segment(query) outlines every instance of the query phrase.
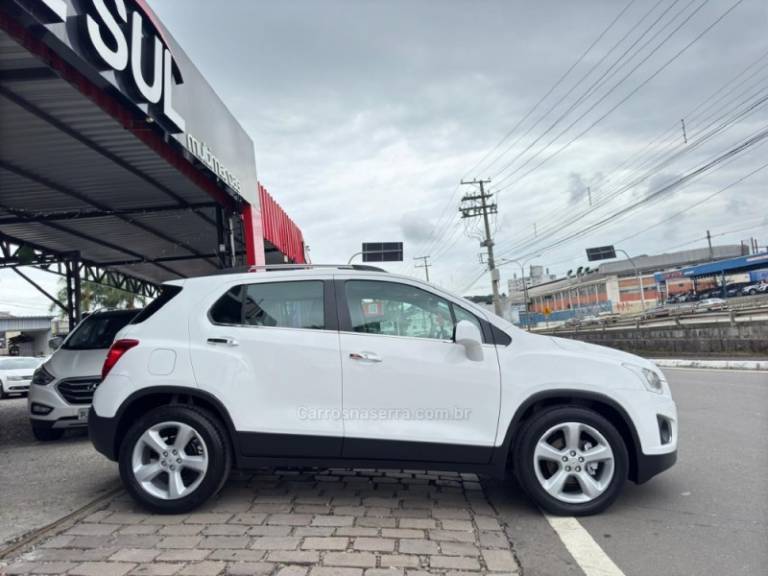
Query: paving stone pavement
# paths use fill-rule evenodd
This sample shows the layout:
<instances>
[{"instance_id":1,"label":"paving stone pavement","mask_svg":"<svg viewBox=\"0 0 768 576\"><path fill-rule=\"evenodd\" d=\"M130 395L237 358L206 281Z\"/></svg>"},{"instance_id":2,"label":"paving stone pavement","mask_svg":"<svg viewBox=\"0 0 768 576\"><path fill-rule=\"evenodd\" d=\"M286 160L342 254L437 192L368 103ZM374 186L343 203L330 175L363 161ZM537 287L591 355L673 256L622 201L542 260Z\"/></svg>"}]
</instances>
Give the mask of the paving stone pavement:
<instances>
[{"instance_id":1,"label":"paving stone pavement","mask_svg":"<svg viewBox=\"0 0 768 576\"><path fill-rule=\"evenodd\" d=\"M432 573L453 576L491 573L496 576L519 573L519 567L504 531L475 474L404 470L303 469L254 474L234 473L221 495L193 513L174 516L150 514L135 506L127 495L121 495L70 528L38 544L36 548L0 566L0 574L65 574L75 576L171 575L188 576L245 575L274 576L421 576Z\"/></svg>"}]
</instances>

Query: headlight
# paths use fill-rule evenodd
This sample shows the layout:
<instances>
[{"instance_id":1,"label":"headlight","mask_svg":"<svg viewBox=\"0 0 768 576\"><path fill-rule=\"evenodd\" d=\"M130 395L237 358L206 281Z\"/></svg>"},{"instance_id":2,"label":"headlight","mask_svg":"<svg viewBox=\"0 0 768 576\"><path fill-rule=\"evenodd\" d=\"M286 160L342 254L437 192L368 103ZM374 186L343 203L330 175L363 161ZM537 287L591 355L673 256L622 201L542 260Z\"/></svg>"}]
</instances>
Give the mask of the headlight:
<instances>
[{"instance_id":1,"label":"headlight","mask_svg":"<svg viewBox=\"0 0 768 576\"><path fill-rule=\"evenodd\" d=\"M12 375L14 376L8 376L7 380L10 381L22 381L26 379L26 377L17 375Z\"/></svg>"},{"instance_id":2,"label":"headlight","mask_svg":"<svg viewBox=\"0 0 768 576\"><path fill-rule=\"evenodd\" d=\"M664 388L662 379L657 371L631 364L626 363L622 365L638 375L645 386L649 391L661 394L664 392Z\"/></svg>"},{"instance_id":3,"label":"headlight","mask_svg":"<svg viewBox=\"0 0 768 576\"><path fill-rule=\"evenodd\" d=\"M31 383L37 385L42 386L46 386L56 378L48 372L43 366L39 366L35 371L32 378Z\"/></svg>"}]
</instances>

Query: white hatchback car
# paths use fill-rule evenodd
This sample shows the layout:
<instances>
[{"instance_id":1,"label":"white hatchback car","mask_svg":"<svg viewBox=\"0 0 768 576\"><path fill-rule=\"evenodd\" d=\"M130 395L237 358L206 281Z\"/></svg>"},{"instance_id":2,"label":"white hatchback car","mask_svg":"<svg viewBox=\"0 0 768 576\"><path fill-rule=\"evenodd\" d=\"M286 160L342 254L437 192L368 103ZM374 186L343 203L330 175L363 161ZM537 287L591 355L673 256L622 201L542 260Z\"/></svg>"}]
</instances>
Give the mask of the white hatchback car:
<instances>
[{"instance_id":1,"label":"white hatchback car","mask_svg":"<svg viewBox=\"0 0 768 576\"><path fill-rule=\"evenodd\" d=\"M35 371L28 395L28 411L33 434L37 440L47 441L59 439L68 428L87 426L87 418L94 392L101 380L101 370L108 351L117 332L125 326L140 310L102 310L91 313L75 327L48 360Z\"/></svg>"},{"instance_id":2,"label":"white hatchback car","mask_svg":"<svg viewBox=\"0 0 768 576\"><path fill-rule=\"evenodd\" d=\"M456 296L419 281L360 266L312 267L226 274L169 282L160 296L119 333L107 357L89 417L89 431L95 448L118 463L125 487L135 499L156 512L179 513L199 505L222 487L232 466L244 469L268 466L323 466L452 469L500 476L512 468L524 489L542 508L557 514L590 514L603 510L615 500L627 479L641 483L674 464L677 452L677 410L664 376L652 362L615 350L526 332Z\"/></svg>"},{"instance_id":3,"label":"white hatchback car","mask_svg":"<svg viewBox=\"0 0 768 576\"><path fill-rule=\"evenodd\" d=\"M13 394L23 395L27 394L34 371L42 362L44 358L15 356L10 356L6 357L0 357L0 399Z\"/></svg>"}]
</instances>

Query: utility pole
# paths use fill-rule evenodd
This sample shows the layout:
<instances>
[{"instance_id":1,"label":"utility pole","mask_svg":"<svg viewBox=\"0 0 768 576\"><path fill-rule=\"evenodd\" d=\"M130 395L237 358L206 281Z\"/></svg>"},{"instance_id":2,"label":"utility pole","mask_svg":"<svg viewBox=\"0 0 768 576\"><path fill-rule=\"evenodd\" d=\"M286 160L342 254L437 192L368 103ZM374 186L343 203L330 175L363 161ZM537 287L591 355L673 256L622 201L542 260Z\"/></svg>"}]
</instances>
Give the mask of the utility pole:
<instances>
[{"instance_id":1,"label":"utility pole","mask_svg":"<svg viewBox=\"0 0 768 576\"><path fill-rule=\"evenodd\" d=\"M493 195L485 192L485 184L489 184L491 180L479 180L465 181L461 180L461 185L479 185L480 189L479 194L465 195L461 200L459 208L462 218L470 218L483 217L485 238L480 244L487 249L487 260L488 268L491 274L492 287L494 310L497 315L501 316L502 312L499 294L499 274L495 264L493 248L494 244L491 235L489 216L497 213L497 205L490 202Z\"/></svg>"},{"instance_id":2,"label":"utility pole","mask_svg":"<svg viewBox=\"0 0 768 576\"><path fill-rule=\"evenodd\" d=\"M426 280L429 283L429 269L432 265L427 260L431 257L427 254L426 256L414 257L414 260L422 260L423 264L419 265L415 265L415 268L422 268L425 270Z\"/></svg>"},{"instance_id":3,"label":"utility pole","mask_svg":"<svg viewBox=\"0 0 768 576\"><path fill-rule=\"evenodd\" d=\"M709 230L707 230L706 233L709 250L709 259L711 260L715 259L714 258L712 243L711 238L711 234Z\"/></svg>"}]
</instances>

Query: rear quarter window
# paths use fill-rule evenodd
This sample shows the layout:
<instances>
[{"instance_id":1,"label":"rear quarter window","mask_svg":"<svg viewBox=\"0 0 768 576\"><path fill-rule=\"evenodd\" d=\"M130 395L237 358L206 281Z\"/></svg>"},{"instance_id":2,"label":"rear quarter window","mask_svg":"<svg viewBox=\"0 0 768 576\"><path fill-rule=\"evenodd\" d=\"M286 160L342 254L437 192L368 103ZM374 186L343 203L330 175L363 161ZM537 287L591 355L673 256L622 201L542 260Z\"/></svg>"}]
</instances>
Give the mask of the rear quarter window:
<instances>
[{"instance_id":1,"label":"rear quarter window","mask_svg":"<svg viewBox=\"0 0 768 576\"><path fill-rule=\"evenodd\" d=\"M138 324L143 322L155 314L183 290L180 286L168 285L164 285L161 289L160 294L136 316L132 319L131 324Z\"/></svg>"}]
</instances>

